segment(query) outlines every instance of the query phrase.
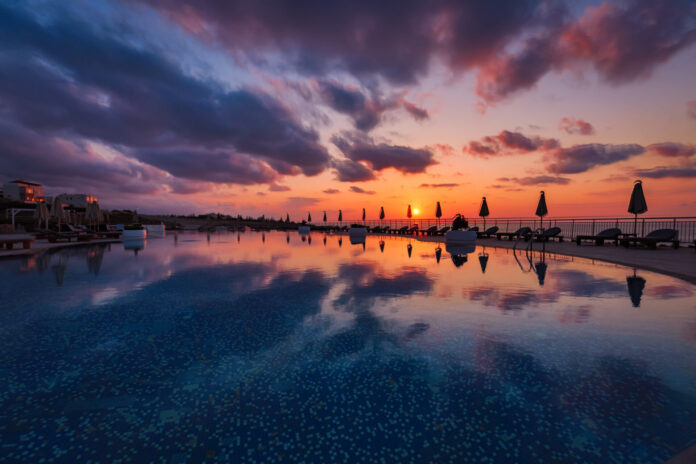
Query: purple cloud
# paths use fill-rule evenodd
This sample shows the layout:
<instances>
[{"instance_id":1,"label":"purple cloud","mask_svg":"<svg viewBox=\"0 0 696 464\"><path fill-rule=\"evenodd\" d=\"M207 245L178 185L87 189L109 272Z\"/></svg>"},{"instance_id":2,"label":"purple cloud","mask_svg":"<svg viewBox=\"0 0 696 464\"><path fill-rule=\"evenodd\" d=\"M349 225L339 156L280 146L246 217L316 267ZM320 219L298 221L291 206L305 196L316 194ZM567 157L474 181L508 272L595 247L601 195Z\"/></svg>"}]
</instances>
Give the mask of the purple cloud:
<instances>
[{"instance_id":1,"label":"purple cloud","mask_svg":"<svg viewBox=\"0 0 696 464\"><path fill-rule=\"evenodd\" d=\"M519 91L531 88L547 73L555 70L560 71L580 65L591 66L604 81L615 84L628 82L649 75L654 68L696 41L696 28L693 23L696 16L696 3L680 0L666 0L658 2L647 0L629 0L622 2L605 2L596 7L589 7L581 18L574 20L561 13L536 35L523 42L516 53L507 53L481 63L477 83L477 92L487 103L494 103Z\"/></svg>"},{"instance_id":2,"label":"purple cloud","mask_svg":"<svg viewBox=\"0 0 696 464\"><path fill-rule=\"evenodd\" d=\"M273 183L269 185L269 191L278 192L284 192L289 191L292 189L290 187L283 185Z\"/></svg>"},{"instance_id":3,"label":"purple cloud","mask_svg":"<svg viewBox=\"0 0 696 464\"><path fill-rule=\"evenodd\" d=\"M337 175L337 180L344 182L359 182L373 180L376 178L375 172L371 169L363 164L363 163L350 160L338 160L333 162L333 166Z\"/></svg>"},{"instance_id":4,"label":"purple cloud","mask_svg":"<svg viewBox=\"0 0 696 464\"><path fill-rule=\"evenodd\" d=\"M368 97L360 90L354 87L344 85L336 81L318 81L319 93L323 102L339 113L346 114L352 118L356 129L367 132L373 129L381 122L382 114L387 111L396 109L400 107L404 108L414 119L419 120L427 119L429 115L426 110L402 98L393 97L382 98L376 91L372 90L372 96Z\"/></svg>"},{"instance_id":5,"label":"purple cloud","mask_svg":"<svg viewBox=\"0 0 696 464\"><path fill-rule=\"evenodd\" d=\"M323 190L323 193L328 194L336 194L340 193L340 190L332 188L327 189Z\"/></svg>"},{"instance_id":6,"label":"purple cloud","mask_svg":"<svg viewBox=\"0 0 696 464\"><path fill-rule=\"evenodd\" d=\"M13 52L0 55L0 98L3 103L2 118L16 126L35 131L35 137L49 146L51 137L59 137L79 143L84 140L95 140L113 147L127 155L181 177L235 183L273 182L279 175L317 175L329 166L330 158L314 130L304 127L289 109L266 93L241 89L228 91L211 82L195 79L148 46L137 46L100 32L96 27L66 14L58 18L47 17L40 21L22 9L0 5L0 43L11 44Z\"/></svg>"},{"instance_id":7,"label":"purple cloud","mask_svg":"<svg viewBox=\"0 0 696 464\"><path fill-rule=\"evenodd\" d=\"M696 152L696 146L672 142L665 142L663 143L652 144L646 147L647 150L664 157L683 157L685 158L693 156Z\"/></svg>"},{"instance_id":8,"label":"purple cloud","mask_svg":"<svg viewBox=\"0 0 696 464\"><path fill-rule=\"evenodd\" d=\"M572 181L568 178L557 176L553 176L541 175L539 176L529 176L520 178L516 177L509 178L507 177L502 177L495 180L502 182L507 182L514 183L525 186L529 186L553 184L566 185Z\"/></svg>"},{"instance_id":9,"label":"purple cloud","mask_svg":"<svg viewBox=\"0 0 696 464\"><path fill-rule=\"evenodd\" d=\"M548 153L545 158L546 164L546 169L550 172L556 174L571 174L585 172L599 165L605 165L628 159L641 154L645 152L645 148L639 145L635 144L612 145L606 144L585 144L581 145L577 145L567 148L559 148Z\"/></svg>"},{"instance_id":10,"label":"purple cloud","mask_svg":"<svg viewBox=\"0 0 696 464\"><path fill-rule=\"evenodd\" d=\"M365 190L357 186L350 186L350 191L361 194L373 195L377 192L370 190Z\"/></svg>"},{"instance_id":11,"label":"purple cloud","mask_svg":"<svg viewBox=\"0 0 696 464\"><path fill-rule=\"evenodd\" d=\"M380 171L389 168L393 168L403 173L422 173L431 165L437 164L431 152L426 149L417 149L409 147L382 143L377 144L369 137L345 132L341 135L332 136L332 141L343 153L348 158L356 162L364 162L370 165L373 170Z\"/></svg>"},{"instance_id":12,"label":"purple cloud","mask_svg":"<svg viewBox=\"0 0 696 464\"><path fill-rule=\"evenodd\" d=\"M674 166L670 167L660 166L648 169L637 169L634 174L639 177L644 177L657 179L668 178L696 178L696 165L689 166Z\"/></svg>"},{"instance_id":13,"label":"purple cloud","mask_svg":"<svg viewBox=\"0 0 696 464\"><path fill-rule=\"evenodd\" d=\"M471 141L468 146L464 150L474 156L478 156L486 158L490 156L494 156L511 155L529 153L539 150L549 150L559 146L558 140L550 138L543 138L538 136L528 137L518 132L514 132L503 130L496 136L488 136L484 137L479 141Z\"/></svg>"},{"instance_id":14,"label":"purple cloud","mask_svg":"<svg viewBox=\"0 0 696 464\"><path fill-rule=\"evenodd\" d=\"M184 9L175 0L141 0L153 6L192 33L205 40L217 41L233 53L239 52L262 55L272 53L282 54L298 71L313 75L323 75L342 70L367 81L379 76L394 84L410 84L426 73L433 58L439 56L453 69L466 70L499 53L507 44L529 28L543 26L549 19L548 7L543 0L518 1L506 0L491 4L474 0L444 0L428 4L415 0L374 2L367 0L327 2L316 0L299 4L290 0L281 0L272 3L202 0Z\"/></svg>"}]
</instances>

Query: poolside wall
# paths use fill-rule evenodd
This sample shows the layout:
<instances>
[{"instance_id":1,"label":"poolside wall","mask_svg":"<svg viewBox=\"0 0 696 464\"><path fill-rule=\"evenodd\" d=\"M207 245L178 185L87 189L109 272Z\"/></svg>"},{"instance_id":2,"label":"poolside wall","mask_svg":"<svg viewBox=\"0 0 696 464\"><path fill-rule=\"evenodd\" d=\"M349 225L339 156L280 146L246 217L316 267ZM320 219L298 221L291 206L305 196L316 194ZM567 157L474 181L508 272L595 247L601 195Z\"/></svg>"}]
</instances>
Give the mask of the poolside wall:
<instances>
[{"instance_id":1,"label":"poolside wall","mask_svg":"<svg viewBox=\"0 0 696 464\"><path fill-rule=\"evenodd\" d=\"M568 238L573 238L579 235L593 235L605 229L617 227L626 233L634 233L634 217L616 218L605 217L589 218L546 217L543 221L544 228L553 227L560 227L564 236ZM639 217L637 223L637 236L643 236L654 230L666 228L679 230L679 240L684 243L692 243L696 238L696 217L665 217L643 218ZM389 226L394 229L407 225L418 225L420 230L435 226L443 227L451 224L451 218L442 218L438 221L435 217L413 219L369 220L365 221L350 219L342 221L341 225L349 225L353 223L363 223L369 226ZM486 227L498 226L501 232L511 232L526 226L534 229L540 227L540 221L538 217L512 217L494 218L488 217L485 222ZM483 230L483 218L476 217L468 219L470 228L476 226ZM339 225L335 220L326 222L315 222L314 225Z\"/></svg>"}]
</instances>

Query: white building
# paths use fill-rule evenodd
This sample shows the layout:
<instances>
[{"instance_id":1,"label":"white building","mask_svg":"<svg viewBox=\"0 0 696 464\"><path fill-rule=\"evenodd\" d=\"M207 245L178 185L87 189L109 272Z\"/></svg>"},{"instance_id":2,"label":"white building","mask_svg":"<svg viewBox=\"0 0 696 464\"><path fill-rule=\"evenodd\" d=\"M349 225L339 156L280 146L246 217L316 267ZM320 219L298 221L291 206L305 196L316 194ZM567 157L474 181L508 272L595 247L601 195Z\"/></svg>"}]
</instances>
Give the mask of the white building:
<instances>
[{"instance_id":1,"label":"white building","mask_svg":"<svg viewBox=\"0 0 696 464\"><path fill-rule=\"evenodd\" d=\"M4 200L6 199L28 203L44 202L44 187L40 184L19 180L14 180L9 182L4 183L2 191Z\"/></svg>"},{"instance_id":2,"label":"white building","mask_svg":"<svg viewBox=\"0 0 696 464\"><path fill-rule=\"evenodd\" d=\"M87 194L70 194L64 193L59 195L60 201L65 205L75 208L86 208L88 204L93 203L98 203L98 199L96 196Z\"/></svg>"}]
</instances>

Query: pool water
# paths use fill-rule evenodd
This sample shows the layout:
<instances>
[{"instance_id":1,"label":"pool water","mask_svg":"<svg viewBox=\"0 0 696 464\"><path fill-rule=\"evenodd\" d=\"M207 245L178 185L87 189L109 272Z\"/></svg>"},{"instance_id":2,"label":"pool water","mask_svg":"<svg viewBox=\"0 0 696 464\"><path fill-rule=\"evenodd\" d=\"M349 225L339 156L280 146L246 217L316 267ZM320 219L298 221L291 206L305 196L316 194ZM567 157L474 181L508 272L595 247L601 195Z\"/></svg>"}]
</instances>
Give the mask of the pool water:
<instances>
[{"instance_id":1,"label":"pool water","mask_svg":"<svg viewBox=\"0 0 696 464\"><path fill-rule=\"evenodd\" d=\"M365 244L352 244L347 236L248 232L207 234L183 233L137 243L70 247L39 257L0 261L0 462L344 462L543 462L660 463L692 444L696 438L696 286L667 276L589 260L481 247L451 255L443 245L396 237L368 237Z\"/></svg>"}]
</instances>

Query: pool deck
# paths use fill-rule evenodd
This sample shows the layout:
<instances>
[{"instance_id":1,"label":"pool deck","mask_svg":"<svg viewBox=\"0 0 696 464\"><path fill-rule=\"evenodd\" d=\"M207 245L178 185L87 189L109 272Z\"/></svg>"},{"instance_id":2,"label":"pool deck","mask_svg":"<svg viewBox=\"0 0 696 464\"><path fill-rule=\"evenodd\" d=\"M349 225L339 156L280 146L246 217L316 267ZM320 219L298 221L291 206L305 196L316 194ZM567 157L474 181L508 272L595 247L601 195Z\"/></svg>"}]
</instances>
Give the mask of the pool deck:
<instances>
[{"instance_id":1,"label":"pool deck","mask_svg":"<svg viewBox=\"0 0 696 464\"><path fill-rule=\"evenodd\" d=\"M694 248L683 247L676 249L669 247L660 247L656 250L641 248L610 245L598 246L589 244L578 246L573 242L549 242L545 244L534 242L533 251L540 251L545 246L547 252L608 262L669 275L696 284L696 253ZM516 241L499 240L492 238L481 238L476 241L477 246L482 246L511 249L515 246ZM436 242L445 242L444 237L419 237L418 240ZM523 252L529 242L520 241L517 246L519 251Z\"/></svg>"},{"instance_id":2,"label":"pool deck","mask_svg":"<svg viewBox=\"0 0 696 464\"><path fill-rule=\"evenodd\" d=\"M51 243L44 239L31 242L31 247L27 249L22 248L21 244L17 247L10 250L6 249L0 249L0 259L5 258L10 258L26 256L34 256L42 254L50 250L62 248L81 246L87 246L95 244L104 244L121 242L121 239L98 239L87 241L61 242Z\"/></svg>"}]
</instances>

